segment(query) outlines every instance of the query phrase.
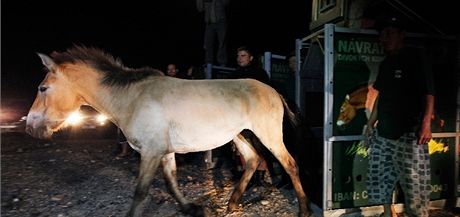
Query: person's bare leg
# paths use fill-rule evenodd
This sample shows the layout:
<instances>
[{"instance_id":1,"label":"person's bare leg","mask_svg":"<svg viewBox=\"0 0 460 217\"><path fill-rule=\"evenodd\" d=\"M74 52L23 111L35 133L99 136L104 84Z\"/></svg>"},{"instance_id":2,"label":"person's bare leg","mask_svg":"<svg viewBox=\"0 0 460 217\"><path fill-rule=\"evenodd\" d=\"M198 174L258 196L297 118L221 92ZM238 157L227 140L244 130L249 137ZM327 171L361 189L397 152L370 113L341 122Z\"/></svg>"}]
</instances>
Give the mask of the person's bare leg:
<instances>
[{"instance_id":1,"label":"person's bare leg","mask_svg":"<svg viewBox=\"0 0 460 217\"><path fill-rule=\"evenodd\" d=\"M391 207L391 213L392 217L398 217L397 212L396 212L394 204L392 204Z\"/></svg>"},{"instance_id":2,"label":"person's bare leg","mask_svg":"<svg viewBox=\"0 0 460 217\"><path fill-rule=\"evenodd\" d=\"M129 155L131 151L131 149L128 143L129 142L123 141L125 142L120 142L120 143L122 150L118 155L118 157L124 157Z\"/></svg>"}]
</instances>

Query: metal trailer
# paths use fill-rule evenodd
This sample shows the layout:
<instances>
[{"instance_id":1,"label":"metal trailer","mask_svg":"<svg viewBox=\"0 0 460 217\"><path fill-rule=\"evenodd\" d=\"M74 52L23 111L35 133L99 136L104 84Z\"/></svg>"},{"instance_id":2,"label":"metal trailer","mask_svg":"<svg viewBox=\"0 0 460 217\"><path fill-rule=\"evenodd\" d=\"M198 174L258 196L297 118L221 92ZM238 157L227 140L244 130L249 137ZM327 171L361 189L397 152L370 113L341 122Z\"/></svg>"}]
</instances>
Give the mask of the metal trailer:
<instances>
[{"instance_id":1,"label":"metal trailer","mask_svg":"<svg viewBox=\"0 0 460 217\"><path fill-rule=\"evenodd\" d=\"M383 50L378 50L377 32L373 30L355 29L340 27L333 24L326 24L324 28L302 39L296 39L296 64L295 95L296 103L308 120L312 105L318 107L323 111L322 130L318 132L322 135L323 153L323 167L322 200L320 205L324 216L344 216L342 214L359 212L365 216L378 214L382 210L380 204L372 204L367 201L367 192L365 186L367 160L365 156L366 150L360 145L365 139L356 127L354 132L342 133L337 126L338 112L341 106L340 101L345 94L346 87L358 86L359 77L367 74L361 71L369 68L368 78L361 78L369 83L373 78L378 64L383 56ZM408 38L415 44L429 47L435 60L435 84L437 88L436 111L442 116L444 123L444 128L435 130L433 136L435 143L432 149L430 143L430 155L432 163L432 182L433 192L431 196L432 205L445 206L459 206L460 187L459 182L460 96L458 64L458 45L454 37L436 37L419 34L409 33ZM324 102L320 105L309 104L308 97L320 95ZM395 194L396 209L402 207ZM306 56L300 55L305 49L309 49Z\"/></svg>"}]
</instances>

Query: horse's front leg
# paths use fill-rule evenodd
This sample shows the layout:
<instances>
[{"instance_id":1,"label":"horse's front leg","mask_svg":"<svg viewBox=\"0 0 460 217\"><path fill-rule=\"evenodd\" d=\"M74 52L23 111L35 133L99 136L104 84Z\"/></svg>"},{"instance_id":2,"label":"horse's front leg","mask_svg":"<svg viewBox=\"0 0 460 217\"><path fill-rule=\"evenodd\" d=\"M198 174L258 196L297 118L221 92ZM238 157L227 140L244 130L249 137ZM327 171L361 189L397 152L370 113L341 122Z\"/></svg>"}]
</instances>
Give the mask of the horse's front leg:
<instances>
[{"instance_id":1,"label":"horse's front leg","mask_svg":"<svg viewBox=\"0 0 460 217\"><path fill-rule=\"evenodd\" d=\"M179 203L181 207L183 212L193 216L204 216L204 212L203 208L194 204L189 202L183 195L179 189L178 186L176 172L176 168L175 153L169 153L164 156L161 161L162 163L164 176L170 190L174 195L176 199Z\"/></svg>"},{"instance_id":2,"label":"horse's front leg","mask_svg":"<svg viewBox=\"0 0 460 217\"><path fill-rule=\"evenodd\" d=\"M244 192L252 176L260 162L260 158L259 156L251 144L239 133L233 140L238 150L243 157L245 161L246 166L243 174L240 180L232 194L229 203L229 211L235 211L238 207L238 205L241 201Z\"/></svg>"},{"instance_id":3,"label":"horse's front leg","mask_svg":"<svg viewBox=\"0 0 460 217\"><path fill-rule=\"evenodd\" d=\"M136 187L132 204L128 214L126 215L129 217L140 217L142 212L141 208L141 204L144 200L148 193L149 188L153 180L153 177L159 165L162 156L156 155L142 155L141 153L141 158L139 175L137 185Z\"/></svg>"}]
</instances>

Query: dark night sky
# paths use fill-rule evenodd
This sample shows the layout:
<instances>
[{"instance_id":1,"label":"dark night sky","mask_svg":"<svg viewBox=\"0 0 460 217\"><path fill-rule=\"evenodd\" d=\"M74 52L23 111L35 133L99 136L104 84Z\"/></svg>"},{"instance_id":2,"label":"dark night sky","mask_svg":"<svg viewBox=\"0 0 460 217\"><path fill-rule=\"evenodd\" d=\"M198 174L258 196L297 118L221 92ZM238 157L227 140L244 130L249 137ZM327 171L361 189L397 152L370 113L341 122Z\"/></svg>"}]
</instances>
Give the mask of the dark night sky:
<instances>
[{"instance_id":1,"label":"dark night sky","mask_svg":"<svg viewBox=\"0 0 460 217\"><path fill-rule=\"evenodd\" d=\"M190 65L203 65L204 54L202 49L204 25L202 15L195 10L195 0L131 1L87 1L44 1L26 0L20 1L9 0L1 2L2 16L2 98L13 89L15 94L26 93L26 97L30 96L30 90L34 91L44 75L40 61L35 52L49 53L55 50L62 51L74 44L98 47L121 59L126 66L131 67L150 66L164 70L165 66L168 62L177 62L183 70ZM309 35L308 26L310 15L310 2L305 0L277 1L251 0L231 0L229 19L229 64L235 64L234 50L240 45L248 45L255 48L257 52L270 51L285 55L294 49L294 39Z\"/></svg>"},{"instance_id":2,"label":"dark night sky","mask_svg":"<svg viewBox=\"0 0 460 217\"><path fill-rule=\"evenodd\" d=\"M202 47L204 26L202 15L195 10L195 0L128 1L60 1L6 0L1 2L1 72L2 98L11 94L33 99L37 84L45 77L40 61L35 52L49 53L55 50L62 51L74 44L99 47L120 58L127 67L151 66L163 70L168 62L177 62L183 71L190 65L203 65L203 51ZM310 33L308 29L311 13L311 0L289 0L283 1L261 0L231 0L228 37L230 66L235 64L235 48L241 45L248 45L255 48L257 52L270 51L279 54L287 54L294 49L295 39L305 37ZM415 11L444 30L455 30L458 34L458 28L448 22L454 8L422 1L404 1Z\"/></svg>"}]
</instances>

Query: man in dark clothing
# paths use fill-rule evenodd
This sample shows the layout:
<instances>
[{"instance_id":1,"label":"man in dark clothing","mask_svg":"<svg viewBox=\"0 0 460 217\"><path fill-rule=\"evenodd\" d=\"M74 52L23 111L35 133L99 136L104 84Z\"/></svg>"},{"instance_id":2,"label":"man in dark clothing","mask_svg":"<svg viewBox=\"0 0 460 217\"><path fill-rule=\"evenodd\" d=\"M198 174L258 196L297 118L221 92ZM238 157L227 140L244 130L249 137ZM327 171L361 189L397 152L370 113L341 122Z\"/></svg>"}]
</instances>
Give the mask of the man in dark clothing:
<instances>
[{"instance_id":1,"label":"man in dark clothing","mask_svg":"<svg viewBox=\"0 0 460 217\"><path fill-rule=\"evenodd\" d=\"M268 84L270 83L269 77L267 72L256 63L257 62L254 58L253 52L246 47L239 47L237 50L237 61L238 67L237 67L235 72L233 73L231 77L234 78L249 78L261 81L262 82Z\"/></svg>"},{"instance_id":2,"label":"man in dark clothing","mask_svg":"<svg viewBox=\"0 0 460 217\"><path fill-rule=\"evenodd\" d=\"M401 186L405 200L404 207L406 216L427 217L431 190L431 181L430 160L428 152L428 143L431 138L431 117L433 113L434 99L434 89L429 67L423 67L424 62L419 53L405 45L405 33L403 24L398 17L389 17L378 21L380 32L380 40L387 55L380 65L379 73L373 86L378 93L371 115L368 121L366 134L369 138L370 144L370 155L367 180L369 201L384 205L384 216L392 216L390 203L397 181Z\"/></svg>"},{"instance_id":3,"label":"man in dark clothing","mask_svg":"<svg viewBox=\"0 0 460 217\"><path fill-rule=\"evenodd\" d=\"M227 64L227 25L226 8L229 4L229 0L196 0L196 4L198 12L204 12L205 29L204 38L205 62L208 64L214 64L214 55L216 44L217 44L217 61L219 65L223 66ZM216 42L216 37L217 39L217 43Z\"/></svg>"},{"instance_id":4,"label":"man in dark clothing","mask_svg":"<svg viewBox=\"0 0 460 217\"><path fill-rule=\"evenodd\" d=\"M257 62L252 52L249 48L243 46L237 49L237 62L238 66L235 72L230 75L230 77L235 79L248 78L254 79L262 82L268 85L270 81L267 72L256 63ZM265 173L268 169L267 167L267 163L265 160L260 152L263 152L263 146L258 139L252 132L248 131L243 131L242 134L246 139L250 143L254 146L259 153L259 155L262 159L258 167L256 172L248 185L253 185L260 186L264 184L264 177ZM244 170L244 159L240 155L242 170Z\"/></svg>"}]
</instances>

